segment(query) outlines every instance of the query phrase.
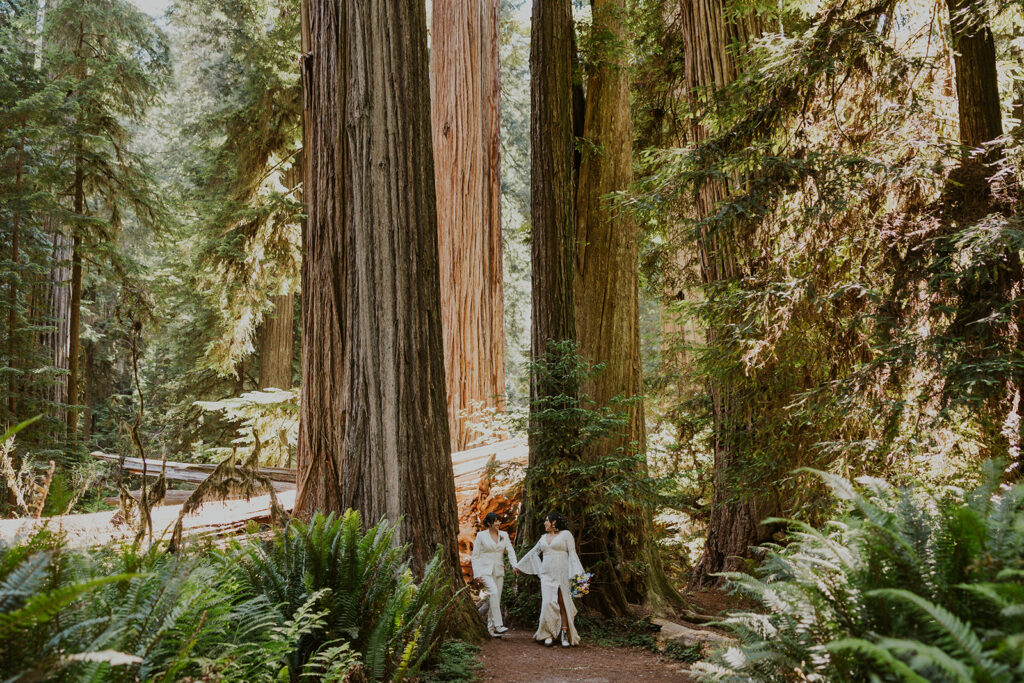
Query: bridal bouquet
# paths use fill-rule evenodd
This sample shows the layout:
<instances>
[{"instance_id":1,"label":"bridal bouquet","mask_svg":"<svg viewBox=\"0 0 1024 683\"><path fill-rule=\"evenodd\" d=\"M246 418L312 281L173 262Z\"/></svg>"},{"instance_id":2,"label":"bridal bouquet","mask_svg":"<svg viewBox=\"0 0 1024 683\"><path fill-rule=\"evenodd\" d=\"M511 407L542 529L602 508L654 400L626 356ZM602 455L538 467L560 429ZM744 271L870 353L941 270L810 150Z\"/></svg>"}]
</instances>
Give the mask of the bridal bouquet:
<instances>
[{"instance_id":1,"label":"bridal bouquet","mask_svg":"<svg viewBox=\"0 0 1024 683\"><path fill-rule=\"evenodd\" d=\"M587 595L590 590L590 582L593 575L589 572L585 572L582 574L578 574L570 579L570 592L573 598Z\"/></svg>"}]
</instances>

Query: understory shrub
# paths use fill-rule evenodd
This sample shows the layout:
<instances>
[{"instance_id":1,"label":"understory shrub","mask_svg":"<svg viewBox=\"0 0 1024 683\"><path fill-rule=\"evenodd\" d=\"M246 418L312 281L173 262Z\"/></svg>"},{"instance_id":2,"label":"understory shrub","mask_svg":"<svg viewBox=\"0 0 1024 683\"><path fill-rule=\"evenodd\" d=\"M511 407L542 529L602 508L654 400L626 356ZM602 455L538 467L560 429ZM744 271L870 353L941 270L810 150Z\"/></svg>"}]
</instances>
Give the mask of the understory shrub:
<instances>
[{"instance_id":1,"label":"understory shrub","mask_svg":"<svg viewBox=\"0 0 1024 683\"><path fill-rule=\"evenodd\" d=\"M786 681L859 682L866 681L963 682L1006 682L1024 680L1024 486L1000 486L996 467L991 467L988 483L969 491L951 488L935 493L912 487L898 488L876 478L859 478L855 484L818 471L848 512L820 530L789 520L791 542L784 547L772 545L756 576L727 574L732 590L759 603L761 611L736 611L722 622L739 638L739 643L720 650L694 668L703 681Z\"/></svg>"},{"instance_id":2,"label":"understory shrub","mask_svg":"<svg viewBox=\"0 0 1024 683\"><path fill-rule=\"evenodd\" d=\"M376 680L399 680L418 671L443 635L452 602L449 578L438 552L425 569L423 578L417 586L406 558L406 548L395 544L395 528L384 520L364 532L360 513L350 510L342 516L316 514L309 524L293 518L283 532L266 542L235 544L225 556L225 565L233 577L237 594L252 599L263 598L277 609L283 619L291 619L312 599L325 618L322 627L301 634L289 656L291 669L299 672L316 652L336 642L347 642L360 654L367 677Z\"/></svg>"},{"instance_id":3,"label":"understory shrub","mask_svg":"<svg viewBox=\"0 0 1024 683\"><path fill-rule=\"evenodd\" d=\"M405 549L394 545L394 529L384 521L364 532L359 514L350 511L342 517L317 515L308 525L295 520L269 540L248 537L221 550L193 545L174 555L156 546L143 553L133 546L94 550L70 550L60 536L44 531L21 545L0 549L0 681L173 681L194 679L243 682L400 680L413 676L443 636L452 599L447 574L437 557L428 567L417 585L404 559Z\"/></svg>"},{"instance_id":4,"label":"understory shrub","mask_svg":"<svg viewBox=\"0 0 1024 683\"><path fill-rule=\"evenodd\" d=\"M478 658L481 647L457 640L444 642L439 649L435 665L421 677L424 683L446 682L473 683L479 680L478 674L482 666Z\"/></svg>"}]
</instances>

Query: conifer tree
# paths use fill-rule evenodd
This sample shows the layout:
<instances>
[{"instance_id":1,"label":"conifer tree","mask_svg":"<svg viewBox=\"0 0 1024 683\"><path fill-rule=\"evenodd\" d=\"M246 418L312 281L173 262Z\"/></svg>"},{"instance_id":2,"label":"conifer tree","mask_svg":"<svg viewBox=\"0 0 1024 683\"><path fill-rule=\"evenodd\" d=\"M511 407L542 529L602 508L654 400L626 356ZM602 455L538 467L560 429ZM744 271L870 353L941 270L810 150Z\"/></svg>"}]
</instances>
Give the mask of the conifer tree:
<instances>
[{"instance_id":1,"label":"conifer tree","mask_svg":"<svg viewBox=\"0 0 1024 683\"><path fill-rule=\"evenodd\" d=\"M429 82L425 6L417 0L376 0L363 4L342 4L328 0L303 0L304 79L307 225L304 238L302 317L302 384L296 513L307 517L318 511L360 510L365 519L388 518L398 523L398 542L409 544L412 566L421 573L439 545L450 567L458 566L455 490L450 452L443 363L437 233L430 128Z\"/></svg>"},{"instance_id":2,"label":"conifer tree","mask_svg":"<svg viewBox=\"0 0 1024 683\"><path fill-rule=\"evenodd\" d=\"M86 260L112 264L117 260L111 249L127 213L144 224L157 224L163 211L153 189L154 181L143 157L134 149L131 125L139 123L157 97L169 71L166 39L150 18L124 0L60 0L47 7L43 36L43 69L66 94L65 114L60 134L54 141L55 153L63 159L63 215L54 217L56 227L71 243L70 297L67 308L69 345L66 388L63 398L68 407L67 431L70 441L78 437L78 407L81 397L81 312L83 276Z\"/></svg>"}]
</instances>

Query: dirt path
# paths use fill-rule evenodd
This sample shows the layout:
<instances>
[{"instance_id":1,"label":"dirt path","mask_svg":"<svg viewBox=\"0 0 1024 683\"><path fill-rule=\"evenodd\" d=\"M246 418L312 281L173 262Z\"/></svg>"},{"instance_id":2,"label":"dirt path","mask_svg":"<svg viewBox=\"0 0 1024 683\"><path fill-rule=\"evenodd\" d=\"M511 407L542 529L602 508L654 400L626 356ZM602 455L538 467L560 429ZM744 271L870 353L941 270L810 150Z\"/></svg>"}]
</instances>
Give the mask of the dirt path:
<instances>
[{"instance_id":1,"label":"dirt path","mask_svg":"<svg viewBox=\"0 0 1024 683\"><path fill-rule=\"evenodd\" d=\"M505 682L524 683L614 683L620 681L640 681L656 683L684 683L693 681L680 663L643 650L613 647L601 648L583 642L580 646L564 649L558 646L547 647L532 640L532 632L511 630L498 639L491 639L482 646L480 657L483 667L480 678L487 683Z\"/></svg>"}]
</instances>

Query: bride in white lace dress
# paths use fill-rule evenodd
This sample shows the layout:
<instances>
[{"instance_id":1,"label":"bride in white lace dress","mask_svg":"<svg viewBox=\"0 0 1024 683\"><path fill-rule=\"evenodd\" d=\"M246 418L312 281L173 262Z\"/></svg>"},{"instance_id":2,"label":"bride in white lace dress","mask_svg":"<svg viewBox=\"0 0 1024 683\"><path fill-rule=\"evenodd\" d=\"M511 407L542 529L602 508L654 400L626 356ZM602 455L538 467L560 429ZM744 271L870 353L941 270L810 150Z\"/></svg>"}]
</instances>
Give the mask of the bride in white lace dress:
<instances>
[{"instance_id":1,"label":"bride in white lace dress","mask_svg":"<svg viewBox=\"0 0 1024 683\"><path fill-rule=\"evenodd\" d=\"M551 513L544 522L546 532L537 543L515 566L518 571L540 576L542 601L539 625L534 638L550 646L558 639L563 647L579 644L580 640L574 625L574 618L577 611L572 599L569 582L571 578L585 572L576 552L574 538L564 517L557 513Z\"/></svg>"}]
</instances>

